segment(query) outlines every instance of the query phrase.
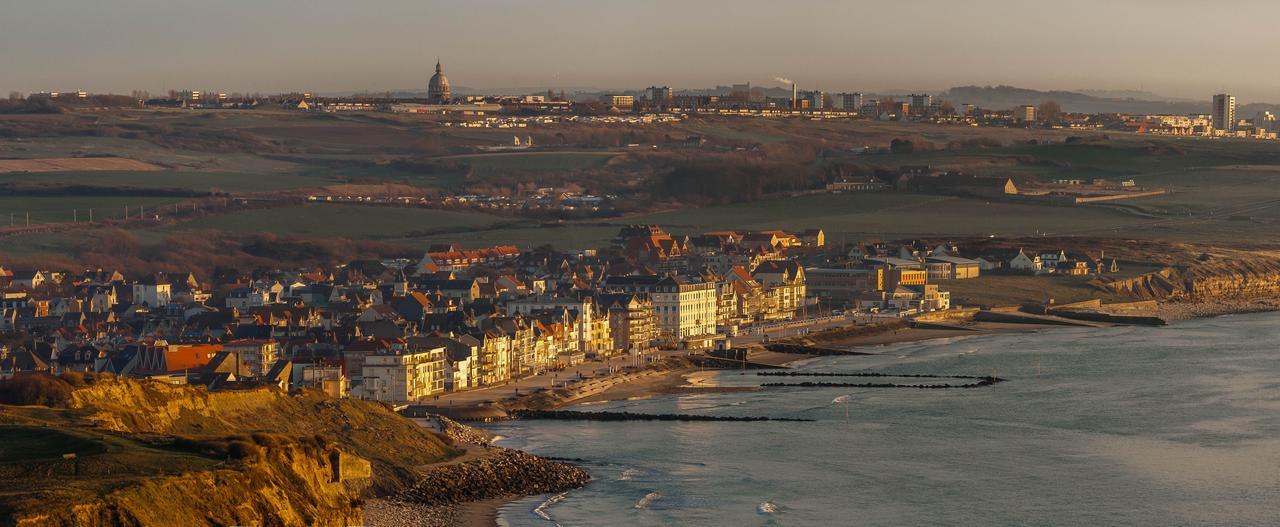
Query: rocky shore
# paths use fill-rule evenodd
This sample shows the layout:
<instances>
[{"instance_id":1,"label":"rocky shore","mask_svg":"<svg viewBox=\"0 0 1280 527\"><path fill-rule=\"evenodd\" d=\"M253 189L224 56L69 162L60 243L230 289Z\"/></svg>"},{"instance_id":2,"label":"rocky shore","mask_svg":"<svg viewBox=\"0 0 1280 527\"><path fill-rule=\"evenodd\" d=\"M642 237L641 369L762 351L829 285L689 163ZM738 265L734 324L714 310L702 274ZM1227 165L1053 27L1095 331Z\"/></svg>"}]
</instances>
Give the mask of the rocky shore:
<instances>
[{"instance_id":1,"label":"rocky shore","mask_svg":"<svg viewBox=\"0 0 1280 527\"><path fill-rule=\"evenodd\" d=\"M457 443L463 443L482 446L488 446L492 443L489 434L478 429L465 425L447 417L440 415L433 417L439 424L442 433L451 440Z\"/></svg>"},{"instance_id":2,"label":"rocky shore","mask_svg":"<svg viewBox=\"0 0 1280 527\"><path fill-rule=\"evenodd\" d=\"M446 506L438 506L432 507L399 501L375 498L365 500L364 507L364 525L371 527L447 527L458 525L459 515L456 507Z\"/></svg>"},{"instance_id":3,"label":"rocky shore","mask_svg":"<svg viewBox=\"0 0 1280 527\"><path fill-rule=\"evenodd\" d=\"M1258 297L1256 298L1228 299L1198 302L1161 302L1156 310L1156 315L1170 321L1185 320L1234 314L1280 311L1280 297Z\"/></svg>"},{"instance_id":4,"label":"rocky shore","mask_svg":"<svg viewBox=\"0 0 1280 527\"><path fill-rule=\"evenodd\" d=\"M472 461L444 466L428 471L411 487L400 494L396 501L428 506L452 505L496 498L559 492L583 486L591 480L590 475L584 470L571 464L546 459L517 450L489 446L486 455Z\"/></svg>"}]
</instances>

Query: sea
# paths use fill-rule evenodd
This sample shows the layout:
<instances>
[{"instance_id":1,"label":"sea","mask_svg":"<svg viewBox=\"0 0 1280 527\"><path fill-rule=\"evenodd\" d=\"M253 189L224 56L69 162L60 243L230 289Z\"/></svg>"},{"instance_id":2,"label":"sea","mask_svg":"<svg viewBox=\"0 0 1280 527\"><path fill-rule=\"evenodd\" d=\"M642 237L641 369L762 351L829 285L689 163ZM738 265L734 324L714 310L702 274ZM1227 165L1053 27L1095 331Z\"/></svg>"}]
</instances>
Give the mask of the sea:
<instances>
[{"instance_id":1,"label":"sea","mask_svg":"<svg viewBox=\"0 0 1280 527\"><path fill-rule=\"evenodd\" d=\"M501 526L697 525L741 527L803 525L1213 526L1280 525L1280 313L1267 313L1194 320L1163 327L1074 328L921 341L866 349L876 355L812 358L795 365L796 371L947 375L996 375L1007 382L969 389L767 387L761 391L675 395L575 406L573 410L805 418L813 422L642 422L512 421L484 425L502 438L497 444L547 456L572 459L591 472L594 481L582 489L514 501L498 511ZM753 371L718 371L703 374L709 382L724 386L757 386L765 382L885 382L877 378L762 378ZM923 383L938 380L905 378L888 382Z\"/></svg>"}]
</instances>

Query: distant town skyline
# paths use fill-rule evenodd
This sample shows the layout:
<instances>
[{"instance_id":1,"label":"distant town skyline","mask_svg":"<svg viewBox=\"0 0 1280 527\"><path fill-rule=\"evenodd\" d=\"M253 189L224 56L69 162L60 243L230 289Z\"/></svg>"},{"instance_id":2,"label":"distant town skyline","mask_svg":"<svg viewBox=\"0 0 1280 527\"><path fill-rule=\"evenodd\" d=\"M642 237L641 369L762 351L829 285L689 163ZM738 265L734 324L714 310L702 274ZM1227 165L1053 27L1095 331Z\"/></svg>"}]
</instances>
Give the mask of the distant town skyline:
<instances>
[{"instance_id":1,"label":"distant town skyline","mask_svg":"<svg viewBox=\"0 0 1280 527\"><path fill-rule=\"evenodd\" d=\"M1054 11L1034 2L920 0L909 5L825 0L797 0L784 6L758 0L738 0L731 9L722 3L655 1L640 9L614 1L530 3L502 0L450 3L385 0L358 7L330 0L301 4L229 0L215 4L180 1L124 0L108 3L42 3L5 0L0 19L0 89L26 93L55 90L127 93L133 90L206 89L235 92L424 90L438 55L456 86L484 89L577 86L605 89L637 89L656 84L682 89L741 83L783 87L774 77L793 78L802 89L882 91L916 90L936 92L959 85L1005 85L1044 90L1143 90L1170 97L1207 100L1213 93L1230 92L1243 103L1280 101L1280 73L1264 64L1262 53L1280 5L1262 0L1241 0L1225 6L1188 0L1084 0Z\"/></svg>"}]
</instances>

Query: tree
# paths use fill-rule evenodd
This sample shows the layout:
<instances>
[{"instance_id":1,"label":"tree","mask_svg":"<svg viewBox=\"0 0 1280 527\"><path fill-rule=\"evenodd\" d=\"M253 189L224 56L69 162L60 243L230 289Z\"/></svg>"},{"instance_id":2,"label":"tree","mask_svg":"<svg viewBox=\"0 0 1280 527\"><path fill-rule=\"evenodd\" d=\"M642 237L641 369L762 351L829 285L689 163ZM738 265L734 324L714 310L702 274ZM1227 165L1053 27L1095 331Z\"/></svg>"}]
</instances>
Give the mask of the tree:
<instances>
[{"instance_id":1,"label":"tree","mask_svg":"<svg viewBox=\"0 0 1280 527\"><path fill-rule=\"evenodd\" d=\"M1037 109L1037 114L1042 121L1055 121L1062 112L1060 105L1054 101L1051 100L1041 103Z\"/></svg>"}]
</instances>

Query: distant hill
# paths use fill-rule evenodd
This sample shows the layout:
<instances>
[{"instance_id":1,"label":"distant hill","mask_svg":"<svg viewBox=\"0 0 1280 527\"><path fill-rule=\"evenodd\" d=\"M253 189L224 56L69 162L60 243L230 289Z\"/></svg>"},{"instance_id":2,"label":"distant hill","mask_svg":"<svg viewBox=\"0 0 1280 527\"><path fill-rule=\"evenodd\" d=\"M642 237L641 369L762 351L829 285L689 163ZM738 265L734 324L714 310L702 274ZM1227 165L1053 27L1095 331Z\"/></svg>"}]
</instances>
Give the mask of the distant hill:
<instances>
[{"instance_id":1,"label":"distant hill","mask_svg":"<svg viewBox=\"0 0 1280 527\"><path fill-rule=\"evenodd\" d=\"M1106 99L1132 99L1146 101L1179 102L1199 102L1193 99L1170 97L1143 90L1112 90L1090 89L1078 89L1070 91L1090 96Z\"/></svg>"},{"instance_id":2,"label":"distant hill","mask_svg":"<svg viewBox=\"0 0 1280 527\"><path fill-rule=\"evenodd\" d=\"M1037 105L1050 100L1057 102L1065 111L1087 113L1138 113L1171 114L1206 113L1210 111L1210 101L1191 101L1145 100L1133 98L1111 98L1070 91L1043 91L1007 86L964 86L951 88L937 96L957 104L974 104L980 107L994 109L1005 109L1023 105Z\"/></svg>"}]
</instances>

